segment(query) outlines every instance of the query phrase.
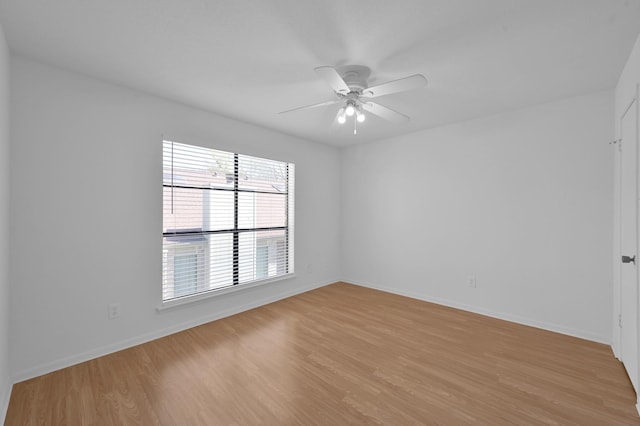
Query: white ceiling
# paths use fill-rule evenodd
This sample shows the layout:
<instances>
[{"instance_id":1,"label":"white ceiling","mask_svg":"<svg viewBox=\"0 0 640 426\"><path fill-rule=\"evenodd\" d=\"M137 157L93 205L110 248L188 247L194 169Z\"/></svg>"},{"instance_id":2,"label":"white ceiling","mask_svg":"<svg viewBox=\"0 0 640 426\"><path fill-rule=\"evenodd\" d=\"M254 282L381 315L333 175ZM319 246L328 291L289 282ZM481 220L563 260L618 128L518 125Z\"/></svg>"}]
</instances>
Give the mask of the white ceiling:
<instances>
[{"instance_id":1,"label":"white ceiling","mask_svg":"<svg viewBox=\"0 0 640 426\"><path fill-rule=\"evenodd\" d=\"M0 0L0 19L12 52L255 124L314 141L341 146L384 138L516 108L614 87L640 29L640 0L619 0L299 0ZM355 137L351 127L334 123L337 105L281 115L277 112L334 98L333 91L313 71L314 66L360 64L372 68L372 85L421 72L429 81L427 88L378 98L380 103L411 116L408 124L395 124L369 116Z\"/></svg>"}]
</instances>

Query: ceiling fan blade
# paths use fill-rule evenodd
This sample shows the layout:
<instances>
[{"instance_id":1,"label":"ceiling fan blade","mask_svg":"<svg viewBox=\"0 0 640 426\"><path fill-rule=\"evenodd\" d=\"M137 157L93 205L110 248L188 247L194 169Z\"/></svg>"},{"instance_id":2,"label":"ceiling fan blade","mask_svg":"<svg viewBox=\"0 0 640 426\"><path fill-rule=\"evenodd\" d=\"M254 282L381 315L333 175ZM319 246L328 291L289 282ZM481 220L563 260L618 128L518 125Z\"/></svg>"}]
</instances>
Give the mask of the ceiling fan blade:
<instances>
[{"instance_id":1,"label":"ceiling fan blade","mask_svg":"<svg viewBox=\"0 0 640 426\"><path fill-rule=\"evenodd\" d=\"M362 104L362 108L366 111L392 122L397 123L402 123L407 122L411 119L405 115L377 103L371 102L367 102Z\"/></svg>"},{"instance_id":2,"label":"ceiling fan blade","mask_svg":"<svg viewBox=\"0 0 640 426\"><path fill-rule=\"evenodd\" d=\"M299 110L309 109L319 107L331 105L335 104L341 101L340 99L335 99L337 100L332 100L314 104L309 105L295 108L288 110L279 112L279 114L282 114L291 112Z\"/></svg>"},{"instance_id":3,"label":"ceiling fan blade","mask_svg":"<svg viewBox=\"0 0 640 426\"><path fill-rule=\"evenodd\" d=\"M335 68L328 66L322 66L314 69L315 72L329 84L336 93L348 94L351 90L340 75Z\"/></svg>"},{"instance_id":4,"label":"ceiling fan blade","mask_svg":"<svg viewBox=\"0 0 640 426\"><path fill-rule=\"evenodd\" d=\"M368 88L363 91L361 96L365 98L372 98L376 97L400 92L420 88L426 86L427 82L426 78L420 74L416 74L411 76L392 81Z\"/></svg>"}]
</instances>

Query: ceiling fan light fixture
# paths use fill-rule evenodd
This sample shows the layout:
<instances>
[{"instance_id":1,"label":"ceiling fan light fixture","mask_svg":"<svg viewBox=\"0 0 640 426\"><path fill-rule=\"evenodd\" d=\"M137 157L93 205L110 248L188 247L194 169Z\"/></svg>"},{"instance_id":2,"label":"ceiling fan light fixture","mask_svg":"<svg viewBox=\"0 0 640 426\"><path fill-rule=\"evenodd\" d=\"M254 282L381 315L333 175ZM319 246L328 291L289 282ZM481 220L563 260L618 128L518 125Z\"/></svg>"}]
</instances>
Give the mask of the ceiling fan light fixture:
<instances>
[{"instance_id":1,"label":"ceiling fan light fixture","mask_svg":"<svg viewBox=\"0 0 640 426\"><path fill-rule=\"evenodd\" d=\"M357 121L360 123L364 122L366 118L364 114L358 110L356 110L357 117Z\"/></svg>"},{"instance_id":2,"label":"ceiling fan light fixture","mask_svg":"<svg viewBox=\"0 0 640 426\"><path fill-rule=\"evenodd\" d=\"M345 110L344 106L342 109L341 107L338 113L337 118L338 123L343 124L346 122Z\"/></svg>"},{"instance_id":3,"label":"ceiling fan light fixture","mask_svg":"<svg viewBox=\"0 0 640 426\"><path fill-rule=\"evenodd\" d=\"M352 102L348 102L345 111L346 115L351 117L352 116L353 116L356 111L354 104Z\"/></svg>"}]
</instances>

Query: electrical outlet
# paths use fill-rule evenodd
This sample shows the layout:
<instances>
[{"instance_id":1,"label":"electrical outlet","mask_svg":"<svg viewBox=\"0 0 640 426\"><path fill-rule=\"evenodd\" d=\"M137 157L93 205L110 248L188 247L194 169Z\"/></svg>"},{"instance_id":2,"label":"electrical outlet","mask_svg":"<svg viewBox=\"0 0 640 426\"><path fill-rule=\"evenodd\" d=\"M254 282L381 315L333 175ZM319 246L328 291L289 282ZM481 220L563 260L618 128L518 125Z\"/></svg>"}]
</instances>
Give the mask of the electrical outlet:
<instances>
[{"instance_id":1,"label":"electrical outlet","mask_svg":"<svg viewBox=\"0 0 640 426\"><path fill-rule=\"evenodd\" d=\"M121 315L121 304L119 303L113 303L108 306L108 318L111 319L119 318Z\"/></svg>"},{"instance_id":2,"label":"electrical outlet","mask_svg":"<svg viewBox=\"0 0 640 426\"><path fill-rule=\"evenodd\" d=\"M476 288L476 276L472 275L471 275L467 277L467 281L468 287L472 288Z\"/></svg>"}]
</instances>

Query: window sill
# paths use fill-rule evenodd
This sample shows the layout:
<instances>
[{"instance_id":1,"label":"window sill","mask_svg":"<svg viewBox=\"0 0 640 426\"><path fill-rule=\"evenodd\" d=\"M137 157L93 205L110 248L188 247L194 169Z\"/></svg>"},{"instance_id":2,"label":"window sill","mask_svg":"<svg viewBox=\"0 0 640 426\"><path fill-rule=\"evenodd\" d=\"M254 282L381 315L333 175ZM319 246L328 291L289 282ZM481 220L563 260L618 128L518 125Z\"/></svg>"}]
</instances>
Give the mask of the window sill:
<instances>
[{"instance_id":1,"label":"window sill","mask_svg":"<svg viewBox=\"0 0 640 426\"><path fill-rule=\"evenodd\" d=\"M288 274L269 279L262 280L249 283L226 287L179 298L163 302L155 309L160 312L195 303L226 294L240 291L260 286L293 278L296 276L295 273Z\"/></svg>"}]
</instances>

